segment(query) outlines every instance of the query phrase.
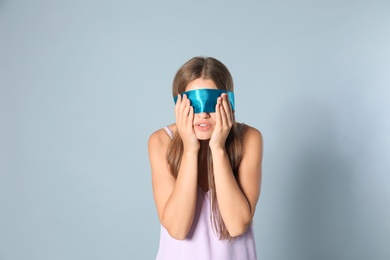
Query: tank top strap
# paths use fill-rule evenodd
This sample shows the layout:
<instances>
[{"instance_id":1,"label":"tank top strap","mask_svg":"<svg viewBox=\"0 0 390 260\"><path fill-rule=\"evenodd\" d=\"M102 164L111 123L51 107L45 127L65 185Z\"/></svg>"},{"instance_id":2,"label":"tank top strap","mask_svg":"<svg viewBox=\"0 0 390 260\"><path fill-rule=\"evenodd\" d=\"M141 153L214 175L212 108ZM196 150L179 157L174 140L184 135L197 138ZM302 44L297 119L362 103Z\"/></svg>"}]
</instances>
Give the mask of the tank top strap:
<instances>
[{"instance_id":1,"label":"tank top strap","mask_svg":"<svg viewBox=\"0 0 390 260\"><path fill-rule=\"evenodd\" d=\"M170 138L173 139L173 132L168 126L164 126L164 128L163 128Z\"/></svg>"},{"instance_id":2,"label":"tank top strap","mask_svg":"<svg viewBox=\"0 0 390 260\"><path fill-rule=\"evenodd\" d=\"M245 125L245 123L240 123L238 127L238 132L240 133L243 128Z\"/></svg>"}]
</instances>

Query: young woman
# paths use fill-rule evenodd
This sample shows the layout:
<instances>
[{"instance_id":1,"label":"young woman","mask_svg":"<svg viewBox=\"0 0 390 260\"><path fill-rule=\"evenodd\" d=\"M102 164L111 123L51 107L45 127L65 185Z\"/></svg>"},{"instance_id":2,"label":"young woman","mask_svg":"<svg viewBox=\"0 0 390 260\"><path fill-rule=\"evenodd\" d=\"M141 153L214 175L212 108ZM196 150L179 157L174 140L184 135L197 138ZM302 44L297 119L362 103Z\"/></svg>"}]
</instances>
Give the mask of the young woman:
<instances>
[{"instance_id":1,"label":"young woman","mask_svg":"<svg viewBox=\"0 0 390 260\"><path fill-rule=\"evenodd\" d=\"M234 259L245 260L256 259L256 253L252 222L261 187L261 170L263 147L262 135L258 130L248 125L235 122L234 109L233 81L229 71L221 62L213 58L195 57L184 64L178 71L174 79L172 92L176 102L175 109L176 123L165 127L155 132L150 136L148 145L151 168L154 197L161 226L160 243L156 259L170 259L200 260L214 259L219 260Z\"/></svg>"}]
</instances>

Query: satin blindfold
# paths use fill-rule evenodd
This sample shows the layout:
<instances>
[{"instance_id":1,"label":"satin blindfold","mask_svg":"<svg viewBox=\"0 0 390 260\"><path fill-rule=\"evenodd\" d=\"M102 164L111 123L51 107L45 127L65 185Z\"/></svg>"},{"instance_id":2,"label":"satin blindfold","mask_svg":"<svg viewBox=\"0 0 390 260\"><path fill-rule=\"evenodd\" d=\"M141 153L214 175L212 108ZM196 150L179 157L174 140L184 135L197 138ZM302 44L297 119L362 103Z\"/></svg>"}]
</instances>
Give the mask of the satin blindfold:
<instances>
[{"instance_id":1,"label":"satin blindfold","mask_svg":"<svg viewBox=\"0 0 390 260\"><path fill-rule=\"evenodd\" d=\"M235 110L234 93L225 90L211 89L198 89L196 90L192 90L185 92L181 93L181 97L185 93L190 101L191 105L194 109L194 113L203 113L201 112L211 113L215 112L215 109L217 102L218 97L220 97L222 93L227 93L229 98L230 104L233 111ZM176 105L177 100L177 96L173 98Z\"/></svg>"}]
</instances>

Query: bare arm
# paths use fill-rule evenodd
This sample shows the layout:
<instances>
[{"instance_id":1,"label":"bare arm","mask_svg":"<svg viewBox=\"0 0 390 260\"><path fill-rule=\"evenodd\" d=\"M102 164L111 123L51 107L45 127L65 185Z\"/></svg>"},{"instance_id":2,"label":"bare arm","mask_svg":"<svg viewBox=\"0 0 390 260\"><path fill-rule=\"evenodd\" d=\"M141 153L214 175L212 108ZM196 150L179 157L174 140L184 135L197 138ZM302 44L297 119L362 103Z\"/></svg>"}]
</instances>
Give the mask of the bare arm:
<instances>
[{"instance_id":1,"label":"bare arm","mask_svg":"<svg viewBox=\"0 0 390 260\"><path fill-rule=\"evenodd\" d=\"M255 208L259 197L261 184L261 169L262 147L262 137L260 132L253 128L246 126L244 138L244 152L242 160L238 170L237 180L232 171L228 157L225 149L212 149L214 170L214 175L216 186L216 190L220 212L229 233L233 237L243 234L251 222L255 212Z\"/></svg>"},{"instance_id":2,"label":"bare arm","mask_svg":"<svg viewBox=\"0 0 390 260\"><path fill-rule=\"evenodd\" d=\"M176 117L176 128L182 138L184 146L183 156L177 178L175 180L170 171L166 159L166 153L170 140L163 130L158 131L150 137L148 146L149 150L149 156L152 172L152 178L154 197L160 221L172 237L178 239L185 239L192 225L196 205L197 191L198 153L200 145L193 131L192 125L193 115L193 108L190 107L189 100L185 97L182 102L181 98L178 99L175 109Z\"/></svg>"},{"instance_id":3,"label":"bare arm","mask_svg":"<svg viewBox=\"0 0 390 260\"><path fill-rule=\"evenodd\" d=\"M217 198L220 212L229 233L232 237L240 235L244 233L251 222L254 215L257 201L260 193L261 179L262 171L261 173L262 151L263 147L262 136L260 132L254 128L246 126L243 132L243 157L238 170L237 180L233 173L225 147L226 139L233 124L233 115L226 95L223 94L218 100L216 107L216 127L210 140L210 147L213 157L213 166Z\"/></svg>"}]
</instances>

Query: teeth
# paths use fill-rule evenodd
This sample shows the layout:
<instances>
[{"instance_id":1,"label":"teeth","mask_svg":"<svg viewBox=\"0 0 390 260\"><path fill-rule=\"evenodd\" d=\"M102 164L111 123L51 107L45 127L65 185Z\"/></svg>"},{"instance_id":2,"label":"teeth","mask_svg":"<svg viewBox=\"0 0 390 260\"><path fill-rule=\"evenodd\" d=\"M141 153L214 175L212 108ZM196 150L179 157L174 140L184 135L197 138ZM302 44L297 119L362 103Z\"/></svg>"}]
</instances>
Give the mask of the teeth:
<instances>
[{"instance_id":1,"label":"teeth","mask_svg":"<svg viewBox=\"0 0 390 260\"><path fill-rule=\"evenodd\" d=\"M199 124L199 126L204 127L208 125L205 124Z\"/></svg>"}]
</instances>

